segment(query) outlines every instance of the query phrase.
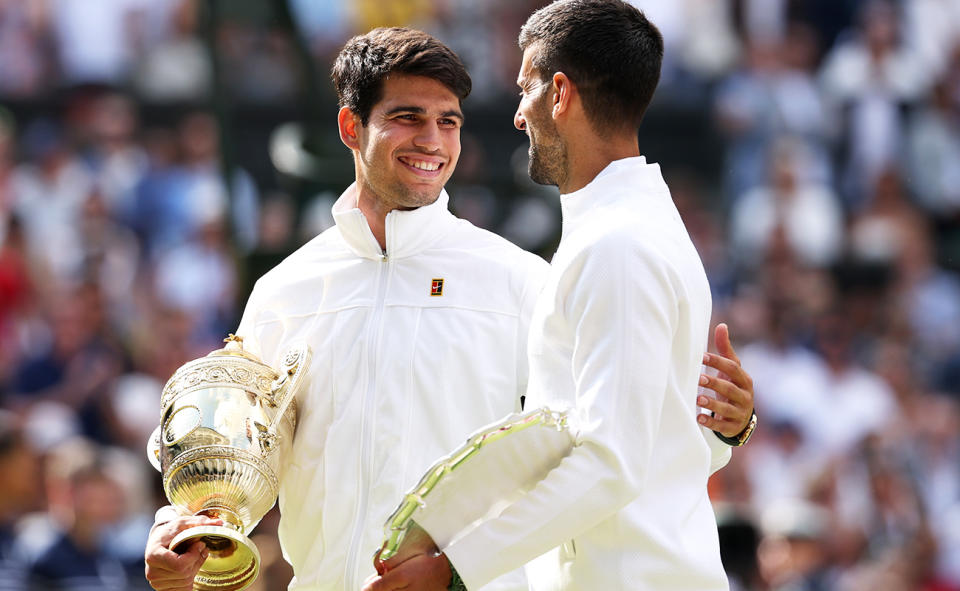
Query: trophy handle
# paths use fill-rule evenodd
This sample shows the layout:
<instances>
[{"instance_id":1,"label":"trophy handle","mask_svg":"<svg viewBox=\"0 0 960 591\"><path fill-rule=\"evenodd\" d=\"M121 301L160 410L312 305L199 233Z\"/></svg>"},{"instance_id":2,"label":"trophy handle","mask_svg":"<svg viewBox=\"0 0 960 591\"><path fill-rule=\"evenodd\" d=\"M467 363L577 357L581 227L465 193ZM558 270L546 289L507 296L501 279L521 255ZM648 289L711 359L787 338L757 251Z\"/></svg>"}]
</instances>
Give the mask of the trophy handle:
<instances>
[{"instance_id":1,"label":"trophy handle","mask_svg":"<svg viewBox=\"0 0 960 591\"><path fill-rule=\"evenodd\" d=\"M269 433L275 436L279 424L300 388L309 367L311 358L311 351L309 346L305 344L300 344L291 347L284 353L280 378L275 382L272 390L273 396L273 401L278 407L277 411L267 428Z\"/></svg>"},{"instance_id":2,"label":"trophy handle","mask_svg":"<svg viewBox=\"0 0 960 591\"><path fill-rule=\"evenodd\" d=\"M160 461L161 439L161 431L162 425L159 425L151 434L147 442L147 458L156 470L162 472L162 469Z\"/></svg>"}]
</instances>

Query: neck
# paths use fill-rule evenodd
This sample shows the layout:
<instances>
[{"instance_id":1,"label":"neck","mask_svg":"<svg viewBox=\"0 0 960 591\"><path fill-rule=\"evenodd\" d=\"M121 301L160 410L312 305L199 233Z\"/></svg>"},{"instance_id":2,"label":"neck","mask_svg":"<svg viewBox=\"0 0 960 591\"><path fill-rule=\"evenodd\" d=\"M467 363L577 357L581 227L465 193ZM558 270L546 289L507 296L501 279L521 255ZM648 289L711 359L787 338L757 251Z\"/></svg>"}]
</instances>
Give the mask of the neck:
<instances>
[{"instance_id":1,"label":"neck","mask_svg":"<svg viewBox=\"0 0 960 591\"><path fill-rule=\"evenodd\" d=\"M392 209L382 207L382 205L376 202L365 202L362 198L358 203L359 208L367 220L368 225L372 232L380 247L385 251L386 247L385 228L385 220L386 216Z\"/></svg>"},{"instance_id":2,"label":"neck","mask_svg":"<svg viewBox=\"0 0 960 591\"><path fill-rule=\"evenodd\" d=\"M388 213L397 208L391 204L386 203L358 180L355 189L358 207L364 215L371 230L381 249L385 251L386 247L385 226L385 219Z\"/></svg>"},{"instance_id":3,"label":"neck","mask_svg":"<svg viewBox=\"0 0 960 591\"><path fill-rule=\"evenodd\" d=\"M581 189L591 182L613 161L640 155L637 135L633 134L616 137L601 137L595 134L591 134L588 138L567 142L569 173L565 181L558 186L561 194L568 194Z\"/></svg>"}]
</instances>

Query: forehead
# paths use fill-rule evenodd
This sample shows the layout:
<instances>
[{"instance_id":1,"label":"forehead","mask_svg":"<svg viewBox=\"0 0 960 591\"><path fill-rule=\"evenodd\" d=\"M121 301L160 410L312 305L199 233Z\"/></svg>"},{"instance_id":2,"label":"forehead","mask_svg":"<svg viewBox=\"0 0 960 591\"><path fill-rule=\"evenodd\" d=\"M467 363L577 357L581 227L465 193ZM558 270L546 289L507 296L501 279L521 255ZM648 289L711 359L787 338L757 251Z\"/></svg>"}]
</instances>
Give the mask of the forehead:
<instances>
[{"instance_id":1,"label":"forehead","mask_svg":"<svg viewBox=\"0 0 960 591\"><path fill-rule=\"evenodd\" d=\"M452 110L459 111L460 102L456 95L442 83L430 77L399 74L395 74L384 80L381 100L374 106L375 110L387 111L398 106L418 107L428 111L448 112Z\"/></svg>"},{"instance_id":2,"label":"forehead","mask_svg":"<svg viewBox=\"0 0 960 591\"><path fill-rule=\"evenodd\" d=\"M520 69L517 80L517 83L522 86L524 82L528 82L539 77L537 71L534 69L533 62L538 50L536 44L534 44L525 48Z\"/></svg>"}]
</instances>

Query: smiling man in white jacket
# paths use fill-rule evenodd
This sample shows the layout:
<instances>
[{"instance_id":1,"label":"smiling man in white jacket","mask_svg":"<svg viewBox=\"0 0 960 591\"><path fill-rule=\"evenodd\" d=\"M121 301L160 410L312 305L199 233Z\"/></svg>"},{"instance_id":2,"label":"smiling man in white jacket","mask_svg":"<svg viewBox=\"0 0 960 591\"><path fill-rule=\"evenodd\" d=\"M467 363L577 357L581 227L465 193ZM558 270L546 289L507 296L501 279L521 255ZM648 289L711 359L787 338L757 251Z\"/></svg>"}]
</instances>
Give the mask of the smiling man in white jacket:
<instances>
[{"instance_id":1,"label":"smiling man in white jacket","mask_svg":"<svg viewBox=\"0 0 960 591\"><path fill-rule=\"evenodd\" d=\"M699 428L706 417L696 411L701 360L709 329L711 298L705 271L656 165L647 163L638 150L639 124L657 86L663 52L662 36L638 9L620 0L559 0L533 14L520 33L523 60L518 80L522 95L514 123L530 137L530 178L560 188L563 217L563 235L531 322L529 405L572 411L578 429L577 446L539 484L499 514L455 539L438 556L427 538L421 554L397 565L387 563L384 575L367 586L368 591L446 589L452 579L458 588L477 589L500 574L537 558L529 573L532 589L592 591L726 591L728 584L720 558L716 520L706 488L713 460Z\"/></svg>"},{"instance_id":2,"label":"smiling man in white jacket","mask_svg":"<svg viewBox=\"0 0 960 591\"><path fill-rule=\"evenodd\" d=\"M314 351L308 384L298 399L298 425L291 455L281 478L279 537L296 577L289 588L298 591L357 589L373 570L369 554L381 541L383 523L402 496L430 464L477 429L519 409L527 384L527 336L533 308L549 265L503 239L451 215L444 189L460 154L461 102L470 91L470 80L455 53L425 33L403 29L379 29L349 41L332 70L341 105L337 122L341 139L354 153L356 180L333 206L336 226L315 238L257 282L238 330L246 346L273 365L289 343L304 339ZM159 518L147 549L147 575L156 590L188 589L205 554L201 543L180 557L165 547L176 532L204 517ZM730 361L715 355L712 365L731 374L731 380L717 379L711 386L749 411L753 399L748 380ZM735 432L743 418L735 406L715 408L726 418L711 427ZM491 589L527 589L521 575L494 580ZM729 457L729 447L706 430L719 466Z\"/></svg>"}]
</instances>

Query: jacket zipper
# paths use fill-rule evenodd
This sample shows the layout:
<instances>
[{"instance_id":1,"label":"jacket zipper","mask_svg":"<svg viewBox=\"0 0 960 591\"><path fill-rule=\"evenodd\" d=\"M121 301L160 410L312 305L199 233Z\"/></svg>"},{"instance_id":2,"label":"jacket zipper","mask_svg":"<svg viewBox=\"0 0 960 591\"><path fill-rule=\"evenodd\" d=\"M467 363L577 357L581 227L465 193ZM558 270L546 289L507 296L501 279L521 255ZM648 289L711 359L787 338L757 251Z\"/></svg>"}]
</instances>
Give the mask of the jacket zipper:
<instances>
[{"instance_id":1,"label":"jacket zipper","mask_svg":"<svg viewBox=\"0 0 960 591\"><path fill-rule=\"evenodd\" d=\"M353 530L347 558L347 589L360 589L358 556L364 532L369 494L369 475L373 452L372 437L372 421L376 399L377 351L381 335L381 319L385 301L385 289L388 272L389 257L384 253L381 258L381 264L377 268L378 277L375 305L367 333L368 339L368 381L363 403L361 420L359 496L353 523Z\"/></svg>"}]
</instances>

